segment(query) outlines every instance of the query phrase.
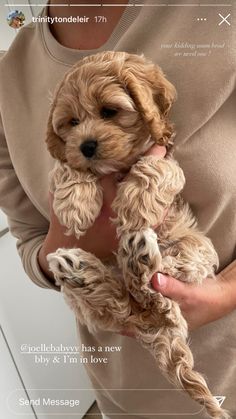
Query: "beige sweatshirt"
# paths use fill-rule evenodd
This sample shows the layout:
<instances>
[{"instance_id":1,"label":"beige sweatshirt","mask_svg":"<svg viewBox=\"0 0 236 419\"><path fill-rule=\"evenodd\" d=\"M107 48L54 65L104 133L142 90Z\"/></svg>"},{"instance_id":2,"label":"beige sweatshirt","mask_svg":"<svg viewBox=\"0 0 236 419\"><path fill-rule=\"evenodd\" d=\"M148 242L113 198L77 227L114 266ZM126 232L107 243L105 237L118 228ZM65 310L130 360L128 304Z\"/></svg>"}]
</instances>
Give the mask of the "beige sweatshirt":
<instances>
[{"instance_id":1,"label":"beige sweatshirt","mask_svg":"<svg viewBox=\"0 0 236 419\"><path fill-rule=\"evenodd\" d=\"M21 29L8 52L3 55L0 64L0 205L8 217L12 234L18 238L17 245L26 273L38 286L53 287L44 276L37 263L37 255L48 229L49 223L48 196L48 173L54 164L45 146L45 131L51 94L67 69L83 56L105 50L123 50L134 53L143 53L161 66L178 91L178 100L171 113L171 118L175 123L177 132L175 154L184 171L187 181L183 196L190 203L202 229L212 239L220 257L220 271L226 267L229 275L233 275L235 271L236 215L236 181L235 158L236 154L235 81L235 26L224 23L220 25L219 11L224 16L231 12L227 7L213 8L207 7L128 7L108 41L98 50L81 51L69 49L62 46L53 38L46 23L29 24ZM204 417L199 407L182 392L176 390L162 377L151 356L134 339L104 332L91 336L86 328L78 325L82 342L87 346L107 345L122 346L122 351L108 355L109 361L106 365L95 364L85 365L95 388L100 408L109 415L115 413L112 418L183 418L187 419ZM196 361L196 368L207 376L213 394L226 396L224 407L230 409L236 417L236 311L231 314L191 333L191 345ZM205 17L208 21L198 21L198 17Z\"/></svg>"}]
</instances>

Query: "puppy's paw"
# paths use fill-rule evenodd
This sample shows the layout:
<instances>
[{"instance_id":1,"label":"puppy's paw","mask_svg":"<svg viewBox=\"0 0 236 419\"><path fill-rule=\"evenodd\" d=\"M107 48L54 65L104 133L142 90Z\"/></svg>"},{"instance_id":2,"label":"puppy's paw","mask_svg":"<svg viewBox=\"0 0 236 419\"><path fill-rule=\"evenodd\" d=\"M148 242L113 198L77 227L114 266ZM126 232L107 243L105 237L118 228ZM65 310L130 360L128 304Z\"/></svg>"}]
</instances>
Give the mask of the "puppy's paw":
<instances>
[{"instance_id":1,"label":"puppy's paw","mask_svg":"<svg viewBox=\"0 0 236 419\"><path fill-rule=\"evenodd\" d=\"M182 238L177 242L162 252L162 262L161 271L176 278L184 282L201 284L207 276L214 278L215 276L215 271L218 266L218 256L210 240L198 232L193 230L189 235Z\"/></svg>"},{"instance_id":2,"label":"puppy's paw","mask_svg":"<svg viewBox=\"0 0 236 419\"><path fill-rule=\"evenodd\" d=\"M49 263L49 269L53 272L55 279L58 284L63 286L67 283L71 288L81 289L81 292L86 293L93 290L104 281L105 276L107 273L105 267L100 260L90 253L78 248L68 249L64 249L60 248L55 252L48 255L47 259Z\"/></svg>"},{"instance_id":3,"label":"puppy's paw","mask_svg":"<svg viewBox=\"0 0 236 419\"><path fill-rule=\"evenodd\" d=\"M69 284L73 287L83 287L85 284L84 277L82 274L82 270L84 270L85 266L83 259L83 254L81 249L66 249L60 248L55 252L47 255L47 259L49 264L49 269L53 274L57 284L60 285L64 285L65 282Z\"/></svg>"},{"instance_id":4,"label":"puppy's paw","mask_svg":"<svg viewBox=\"0 0 236 419\"><path fill-rule=\"evenodd\" d=\"M120 240L118 253L117 257L118 263L123 272L123 276L127 286L133 296L134 293L147 290L150 294L149 283L152 275L159 269L161 262L161 256L158 245L156 233L150 228L143 230L134 232L130 232L123 235Z\"/></svg>"}]
</instances>

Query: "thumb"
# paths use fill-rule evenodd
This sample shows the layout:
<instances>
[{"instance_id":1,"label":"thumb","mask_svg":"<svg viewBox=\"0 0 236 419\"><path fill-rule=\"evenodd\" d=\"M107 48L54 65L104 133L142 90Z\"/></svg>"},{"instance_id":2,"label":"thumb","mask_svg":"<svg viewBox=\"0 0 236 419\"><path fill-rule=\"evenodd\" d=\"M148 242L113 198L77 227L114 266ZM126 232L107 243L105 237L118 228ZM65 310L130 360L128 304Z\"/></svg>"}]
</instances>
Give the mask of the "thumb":
<instances>
[{"instance_id":1,"label":"thumb","mask_svg":"<svg viewBox=\"0 0 236 419\"><path fill-rule=\"evenodd\" d=\"M170 276L159 273L156 273L152 278L151 282L154 289L159 292L163 295L168 297L176 301L180 301L186 296L187 290L187 285L184 283Z\"/></svg>"},{"instance_id":2,"label":"thumb","mask_svg":"<svg viewBox=\"0 0 236 419\"><path fill-rule=\"evenodd\" d=\"M162 146L155 144L145 153L146 156L151 155L155 156L159 158L164 158L166 154L167 151L165 146Z\"/></svg>"}]
</instances>

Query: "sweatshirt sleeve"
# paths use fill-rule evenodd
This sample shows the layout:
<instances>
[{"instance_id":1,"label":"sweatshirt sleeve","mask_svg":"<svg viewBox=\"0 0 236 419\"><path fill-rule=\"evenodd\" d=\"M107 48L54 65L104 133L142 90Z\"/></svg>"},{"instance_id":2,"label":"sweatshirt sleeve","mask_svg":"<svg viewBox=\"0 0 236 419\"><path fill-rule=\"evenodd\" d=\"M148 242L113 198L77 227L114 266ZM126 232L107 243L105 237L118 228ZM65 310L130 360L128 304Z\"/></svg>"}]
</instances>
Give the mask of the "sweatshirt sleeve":
<instances>
[{"instance_id":1,"label":"sweatshirt sleeve","mask_svg":"<svg viewBox=\"0 0 236 419\"><path fill-rule=\"evenodd\" d=\"M40 287L54 289L59 291L58 287L54 285L52 281L44 275L40 268L38 261L38 254L48 230L49 225L48 220L43 217L33 204L25 192L19 180L12 164L5 138L2 123L0 118L0 207L7 216L10 231L13 236L17 238L17 249L21 259L24 270L31 280Z\"/></svg>"}]
</instances>

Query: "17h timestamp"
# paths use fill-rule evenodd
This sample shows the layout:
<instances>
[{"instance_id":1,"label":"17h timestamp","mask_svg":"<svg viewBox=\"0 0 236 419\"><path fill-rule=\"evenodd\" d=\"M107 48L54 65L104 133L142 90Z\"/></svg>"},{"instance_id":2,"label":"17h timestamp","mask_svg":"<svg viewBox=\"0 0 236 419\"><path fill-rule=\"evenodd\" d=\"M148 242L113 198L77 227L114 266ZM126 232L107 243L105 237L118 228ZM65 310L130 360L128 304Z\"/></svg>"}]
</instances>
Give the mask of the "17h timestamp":
<instances>
[{"instance_id":1,"label":"17h timestamp","mask_svg":"<svg viewBox=\"0 0 236 419\"><path fill-rule=\"evenodd\" d=\"M95 23L106 23L107 22L107 18L104 16L94 16L94 19Z\"/></svg>"}]
</instances>

